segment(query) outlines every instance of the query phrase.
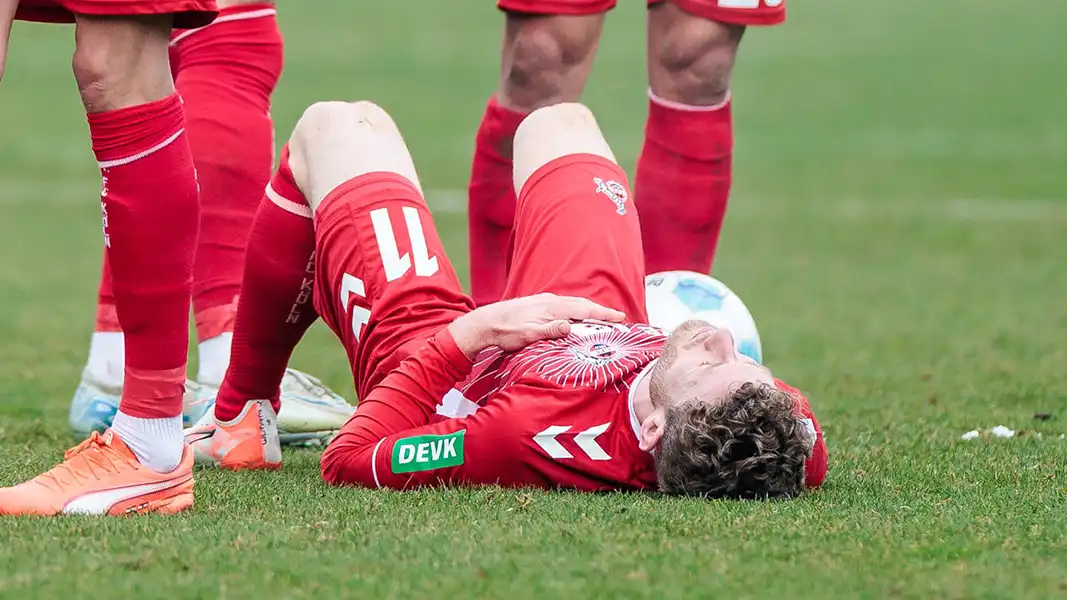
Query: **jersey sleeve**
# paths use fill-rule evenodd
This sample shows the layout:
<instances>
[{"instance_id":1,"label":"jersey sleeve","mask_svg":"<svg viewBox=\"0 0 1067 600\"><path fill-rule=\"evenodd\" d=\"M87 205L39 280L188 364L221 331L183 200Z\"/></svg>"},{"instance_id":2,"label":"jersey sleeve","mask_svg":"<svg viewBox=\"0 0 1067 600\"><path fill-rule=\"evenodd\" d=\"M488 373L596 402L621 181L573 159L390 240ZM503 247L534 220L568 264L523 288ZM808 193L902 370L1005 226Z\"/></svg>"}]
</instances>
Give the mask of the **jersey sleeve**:
<instances>
[{"instance_id":1,"label":"jersey sleeve","mask_svg":"<svg viewBox=\"0 0 1067 600\"><path fill-rule=\"evenodd\" d=\"M361 401L356 413L323 453L322 476L330 484L401 489L462 483L477 484L507 483L508 474L519 476L512 467L521 462L515 456L520 446L512 443L516 438L505 400L483 408L466 418L442 419L436 413L437 404L471 369L471 362L459 349L446 329L427 342L420 351L403 362Z\"/></svg>"}]
</instances>

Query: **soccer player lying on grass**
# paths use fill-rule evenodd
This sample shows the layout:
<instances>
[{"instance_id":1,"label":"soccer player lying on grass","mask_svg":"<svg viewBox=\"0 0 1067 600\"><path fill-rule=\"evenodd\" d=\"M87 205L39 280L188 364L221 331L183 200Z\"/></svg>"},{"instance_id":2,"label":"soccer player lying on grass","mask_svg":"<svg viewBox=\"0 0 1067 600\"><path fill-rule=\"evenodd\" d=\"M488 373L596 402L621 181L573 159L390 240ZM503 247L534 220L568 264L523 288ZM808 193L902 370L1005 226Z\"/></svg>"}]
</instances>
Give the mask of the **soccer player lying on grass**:
<instances>
[{"instance_id":1,"label":"soccer player lying on grass","mask_svg":"<svg viewBox=\"0 0 1067 600\"><path fill-rule=\"evenodd\" d=\"M217 402L242 405L242 415L228 423L205 422L188 434L200 456L232 468L278 468L280 463L271 401L286 359L297 340L283 325L295 298L294 287L314 247L315 305L347 350L361 404L322 456L322 475L329 484L400 488L451 484L493 484L592 491L658 489L671 493L732 498L786 498L824 481L827 451L809 405L802 395L738 353L729 331L698 322L686 323L669 336L646 324L641 236L625 177L588 109L573 103L535 110L519 128L515 140L515 187L519 195L515 245L505 301L472 310L438 238L407 148L392 119L376 105L365 103L318 103L306 111L292 135L272 187L276 192L260 209L250 246L237 329L254 328L262 335L257 354L235 352Z\"/></svg>"}]
</instances>

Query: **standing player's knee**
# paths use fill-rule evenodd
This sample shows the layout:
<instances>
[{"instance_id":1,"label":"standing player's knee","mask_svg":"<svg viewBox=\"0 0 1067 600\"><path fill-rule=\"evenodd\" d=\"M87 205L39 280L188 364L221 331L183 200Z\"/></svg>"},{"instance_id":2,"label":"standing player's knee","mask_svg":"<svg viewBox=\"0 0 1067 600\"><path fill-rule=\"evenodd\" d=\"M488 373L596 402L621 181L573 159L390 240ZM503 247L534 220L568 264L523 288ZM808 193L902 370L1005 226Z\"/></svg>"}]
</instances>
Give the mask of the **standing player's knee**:
<instances>
[{"instance_id":1,"label":"standing player's knee","mask_svg":"<svg viewBox=\"0 0 1067 600\"><path fill-rule=\"evenodd\" d=\"M508 20L502 68L501 92L502 100L511 108L524 112L560 102L576 101L579 97L589 73L603 21L603 15L575 16L529 16L509 15Z\"/></svg>"},{"instance_id":2,"label":"standing player's knee","mask_svg":"<svg viewBox=\"0 0 1067 600\"><path fill-rule=\"evenodd\" d=\"M106 105L108 91L115 88L117 75L115 71L108 68L110 63L108 48L89 44L80 44L75 51L72 63L73 72L84 104L89 112L97 112L107 109L97 108Z\"/></svg>"},{"instance_id":3,"label":"standing player's knee","mask_svg":"<svg viewBox=\"0 0 1067 600\"><path fill-rule=\"evenodd\" d=\"M668 3L653 9L650 18L649 50L650 86L657 96L672 101L694 106L710 106L724 101L729 93L731 75L738 47L744 30L743 26L716 22L685 13Z\"/></svg>"},{"instance_id":4,"label":"standing player's knee","mask_svg":"<svg viewBox=\"0 0 1067 600\"><path fill-rule=\"evenodd\" d=\"M79 17L76 32L76 47L72 62L72 68L84 104L88 112L99 112L137 105L164 98L174 92L169 63L168 45L170 30L169 20L152 17L121 19Z\"/></svg>"}]
</instances>

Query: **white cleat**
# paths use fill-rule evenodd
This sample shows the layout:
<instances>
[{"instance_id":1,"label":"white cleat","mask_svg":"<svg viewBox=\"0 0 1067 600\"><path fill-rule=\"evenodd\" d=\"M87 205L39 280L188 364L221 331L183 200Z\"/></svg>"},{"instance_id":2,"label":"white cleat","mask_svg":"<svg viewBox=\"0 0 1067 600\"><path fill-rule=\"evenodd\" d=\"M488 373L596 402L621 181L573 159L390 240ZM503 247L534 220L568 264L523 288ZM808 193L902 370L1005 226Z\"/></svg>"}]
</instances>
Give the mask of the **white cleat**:
<instances>
[{"instance_id":1,"label":"white cleat","mask_svg":"<svg viewBox=\"0 0 1067 600\"><path fill-rule=\"evenodd\" d=\"M88 371L83 371L82 379L74 394L69 411L68 422L72 432L80 438L86 438L94 431L102 434L110 427L119 408L122 387L110 387L94 380ZM185 392L183 400L183 426L187 427L199 421L200 417L212 406L217 389L188 379L185 384Z\"/></svg>"},{"instance_id":2,"label":"white cleat","mask_svg":"<svg viewBox=\"0 0 1067 600\"><path fill-rule=\"evenodd\" d=\"M212 411L218 390L215 386L187 380L185 393L183 399L183 427L190 427L200 422L204 415Z\"/></svg>"},{"instance_id":3,"label":"white cleat","mask_svg":"<svg viewBox=\"0 0 1067 600\"><path fill-rule=\"evenodd\" d=\"M286 370L281 387L281 406L278 416L278 427L282 443L289 445L325 445L347 421L356 410L345 399L328 388L318 378L292 368Z\"/></svg>"},{"instance_id":4,"label":"white cleat","mask_svg":"<svg viewBox=\"0 0 1067 600\"><path fill-rule=\"evenodd\" d=\"M74 434L80 438L87 438L94 431L102 433L110 427L118 410L121 393L121 387L110 387L94 380L89 372L85 370L71 402L68 419L69 426Z\"/></svg>"}]
</instances>

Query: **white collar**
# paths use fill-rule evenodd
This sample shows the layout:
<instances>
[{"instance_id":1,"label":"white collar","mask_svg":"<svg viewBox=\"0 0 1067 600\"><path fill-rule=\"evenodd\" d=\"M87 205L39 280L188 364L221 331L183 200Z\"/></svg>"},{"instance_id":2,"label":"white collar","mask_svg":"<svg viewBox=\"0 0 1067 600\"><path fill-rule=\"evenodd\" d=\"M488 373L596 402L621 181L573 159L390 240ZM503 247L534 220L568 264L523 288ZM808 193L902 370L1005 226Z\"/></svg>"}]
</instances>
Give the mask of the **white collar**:
<instances>
[{"instance_id":1,"label":"white collar","mask_svg":"<svg viewBox=\"0 0 1067 600\"><path fill-rule=\"evenodd\" d=\"M648 376L659 359L657 358L643 368L631 384L628 395L628 410L630 419L630 423L636 440L640 443L641 424L637 416L634 404L637 389L643 380Z\"/></svg>"}]
</instances>

